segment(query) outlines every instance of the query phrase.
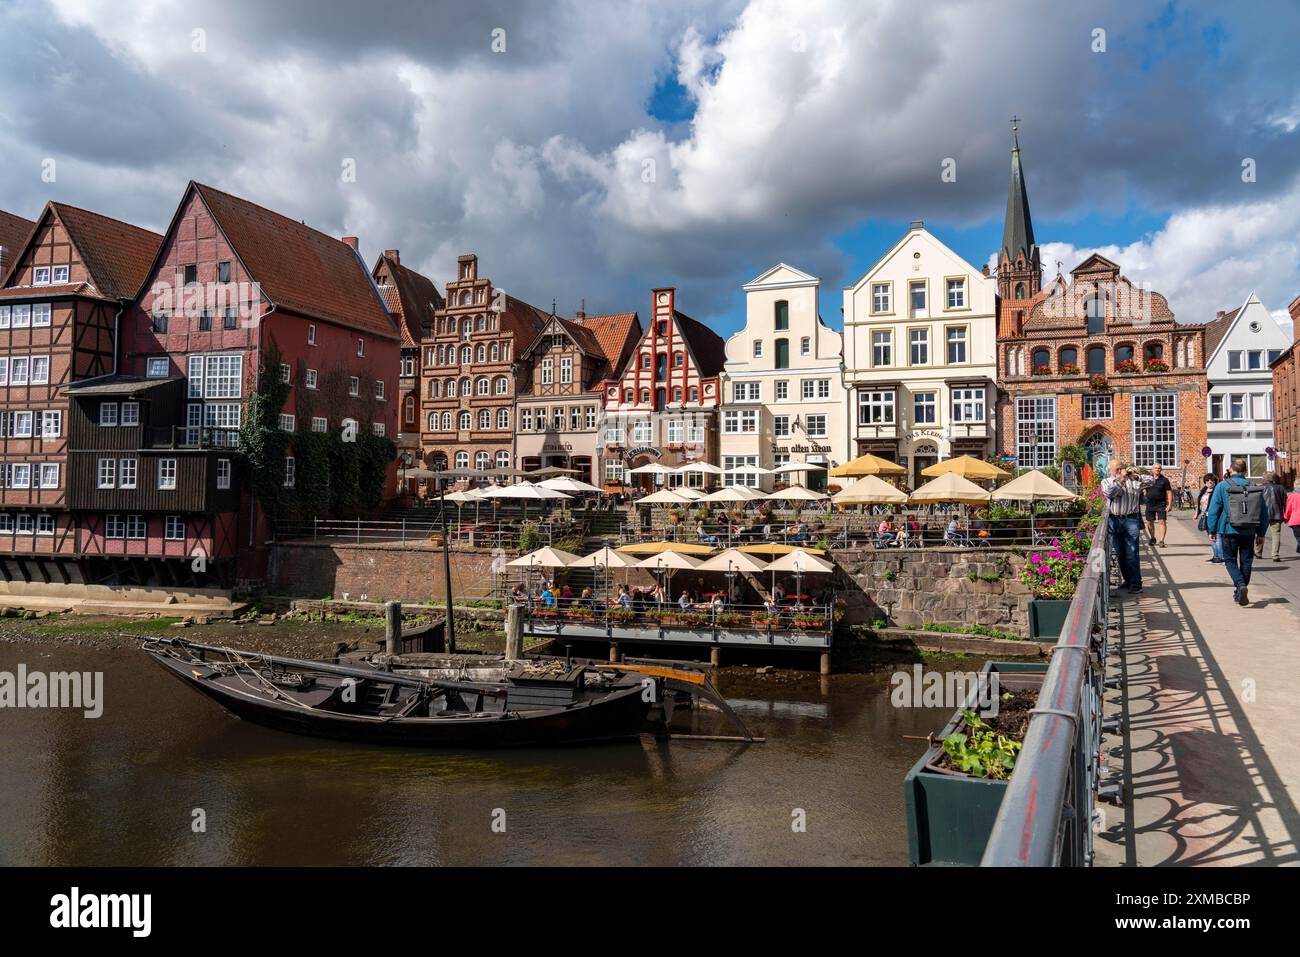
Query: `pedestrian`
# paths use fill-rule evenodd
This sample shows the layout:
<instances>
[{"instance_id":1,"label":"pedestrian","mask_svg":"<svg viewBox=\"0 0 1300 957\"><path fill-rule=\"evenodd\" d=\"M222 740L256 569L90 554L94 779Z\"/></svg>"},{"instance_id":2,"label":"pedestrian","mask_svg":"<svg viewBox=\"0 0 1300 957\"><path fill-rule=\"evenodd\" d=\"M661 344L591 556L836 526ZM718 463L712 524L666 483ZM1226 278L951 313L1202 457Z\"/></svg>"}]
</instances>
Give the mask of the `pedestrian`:
<instances>
[{"instance_id":1,"label":"pedestrian","mask_svg":"<svg viewBox=\"0 0 1300 957\"><path fill-rule=\"evenodd\" d=\"M1162 472L1162 467L1158 462L1151 466L1150 478L1143 487L1148 544L1152 546L1166 547L1167 513L1172 509L1173 495L1172 484Z\"/></svg>"},{"instance_id":2,"label":"pedestrian","mask_svg":"<svg viewBox=\"0 0 1300 957\"><path fill-rule=\"evenodd\" d=\"M1133 467L1125 468L1117 459L1110 463L1110 475L1101 482L1101 490L1110 503L1109 528L1113 549L1118 558L1124 584L1130 594L1140 594L1142 590L1140 559L1141 514L1140 505L1143 485L1141 478Z\"/></svg>"},{"instance_id":3,"label":"pedestrian","mask_svg":"<svg viewBox=\"0 0 1300 957\"><path fill-rule=\"evenodd\" d=\"M1286 505L1287 494L1279 474L1274 471L1264 485L1265 500L1268 507L1270 519L1269 523L1272 533L1271 558L1273 562L1281 562L1280 551ZM1263 558L1264 540L1257 540L1255 553L1257 558Z\"/></svg>"},{"instance_id":4,"label":"pedestrian","mask_svg":"<svg viewBox=\"0 0 1300 957\"><path fill-rule=\"evenodd\" d=\"M1293 489L1287 497L1284 515L1284 519L1291 529L1296 539L1296 552L1300 555L1300 488L1293 485Z\"/></svg>"},{"instance_id":5,"label":"pedestrian","mask_svg":"<svg viewBox=\"0 0 1300 957\"><path fill-rule=\"evenodd\" d=\"M1211 544L1211 556L1207 561L1214 563L1222 563L1223 559L1219 543L1209 531L1208 526L1208 511L1213 492L1218 482L1214 474L1206 472L1202 480L1202 485L1198 494L1196 509L1197 528L1208 536Z\"/></svg>"},{"instance_id":6,"label":"pedestrian","mask_svg":"<svg viewBox=\"0 0 1300 957\"><path fill-rule=\"evenodd\" d=\"M1213 494L1207 518L1209 532L1219 540L1224 561L1234 586L1234 601L1241 606L1249 605L1248 590L1255 551L1253 539L1264 538L1268 528L1269 514L1263 486L1251 484L1246 476L1247 464L1244 458L1233 459L1231 477L1217 485Z\"/></svg>"}]
</instances>

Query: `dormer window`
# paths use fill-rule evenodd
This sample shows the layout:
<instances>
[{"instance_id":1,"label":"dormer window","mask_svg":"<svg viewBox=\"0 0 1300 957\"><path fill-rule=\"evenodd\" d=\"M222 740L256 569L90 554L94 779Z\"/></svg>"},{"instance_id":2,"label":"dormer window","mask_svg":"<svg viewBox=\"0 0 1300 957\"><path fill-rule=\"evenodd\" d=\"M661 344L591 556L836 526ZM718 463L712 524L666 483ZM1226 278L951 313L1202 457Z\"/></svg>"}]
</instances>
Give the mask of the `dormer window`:
<instances>
[{"instance_id":1,"label":"dormer window","mask_svg":"<svg viewBox=\"0 0 1300 957\"><path fill-rule=\"evenodd\" d=\"M46 285L50 285L51 272L49 267L35 267L33 271L33 284L37 286Z\"/></svg>"}]
</instances>

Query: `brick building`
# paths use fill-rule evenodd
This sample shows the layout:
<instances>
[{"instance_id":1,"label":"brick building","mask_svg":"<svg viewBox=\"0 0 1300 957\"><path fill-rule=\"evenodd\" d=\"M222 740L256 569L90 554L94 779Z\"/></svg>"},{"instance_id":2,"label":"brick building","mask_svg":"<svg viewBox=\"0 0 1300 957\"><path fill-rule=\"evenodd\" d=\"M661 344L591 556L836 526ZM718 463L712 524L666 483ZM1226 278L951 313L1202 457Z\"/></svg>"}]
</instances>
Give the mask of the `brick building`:
<instances>
[{"instance_id":1,"label":"brick building","mask_svg":"<svg viewBox=\"0 0 1300 957\"><path fill-rule=\"evenodd\" d=\"M1300 339L1300 295L1290 303L1288 310L1293 322L1293 342L1282 354L1271 362L1273 381L1274 446L1278 454L1275 467L1286 482L1294 482L1300 472L1300 348L1296 347Z\"/></svg>"},{"instance_id":2,"label":"brick building","mask_svg":"<svg viewBox=\"0 0 1300 957\"><path fill-rule=\"evenodd\" d=\"M352 240L332 238L297 221L208 186L190 183L134 299L121 318L117 373L81 383L71 391L69 505L76 514L80 553L97 563L96 581L113 584L224 585L265 575L267 515L236 467L233 452L268 352L279 351L279 368L267 370L289 384L289 394L279 414L279 428L291 433L362 430L395 435L400 335ZM292 439L279 477L286 488L296 487L297 471Z\"/></svg>"},{"instance_id":3,"label":"brick building","mask_svg":"<svg viewBox=\"0 0 1300 957\"><path fill-rule=\"evenodd\" d=\"M1206 439L1206 375L1203 325L1177 323L1164 295L1134 285L1121 274L1120 266L1094 253L1065 276L1059 275L1041 288L1040 252L1035 241L1017 140L1012 153L1012 180L997 270L998 300L999 450L1021 468L1056 466L1063 445L1081 445L1093 470L1104 470L1114 458L1146 468L1158 462L1172 471L1175 484L1199 479Z\"/></svg>"},{"instance_id":4,"label":"brick building","mask_svg":"<svg viewBox=\"0 0 1300 957\"><path fill-rule=\"evenodd\" d=\"M446 284L445 303L435 314L431 336L423 340L421 445L425 464L433 470L511 468L515 460L515 425L513 416L516 396L527 384L527 370L517 357L535 338L549 317L545 312L496 288L489 279L479 277L477 255L459 256L457 277Z\"/></svg>"},{"instance_id":5,"label":"brick building","mask_svg":"<svg viewBox=\"0 0 1300 957\"><path fill-rule=\"evenodd\" d=\"M579 312L572 320L552 315L536 338L521 352L520 359L528 369L527 385L517 398L517 467L528 472L545 466L576 469L578 480L591 483L599 480L597 461L598 427L603 394L601 382L618 376L643 332L636 312L594 316Z\"/></svg>"},{"instance_id":6,"label":"brick building","mask_svg":"<svg viewBox=\"0 0 1300 957\"><path fill-rule=\"evenodd\" d=\"M676 310L674 288L653 289L649 323L620 375L604 382L603 421L599 436L599 454L602 459L602 482L622 482L629 469L656 462L670 468L693 462L718 463L718 411L721 400L721 376L726 358L724 340L708 327ZM688 474L689 484L704 485L704 476L699 472ZM650 476L643 476L642 485L651 485Z\"/></svg>"},{"instance_id":7,"label":"brick building","mask_svg":"<svg viewBox=\"0 0 1300 957\"><path fill-rule=\"evenodd\" d=\"M399 249L384 250L374 266L371 275L384 298L385 304L397 324L401 337L400 368L398 374L398 431L396 439L401 463L409 466L422 462L420 439L421 372L423 356L422 341L431 337L436 313L445 303L433 280L402 264ZM408 483L412 492L415 484L413 480Z\"/></svg>"},{"instance_id":8,"label":"brick building","mask_svg":"<svg viewBox=\"0 0 1300 957\"><path fill-rule=\"evenodd\" d=\"M155 233L66 204L50 202L15 244L12 216L2 225L9 230L0 243L13 250L0 292L0 524L0 578L6 581L82 582L81 545L69 506L69 386L114 371L114 343L119 313L139 289L162 239Z\"/></svg>"}]
</instances>

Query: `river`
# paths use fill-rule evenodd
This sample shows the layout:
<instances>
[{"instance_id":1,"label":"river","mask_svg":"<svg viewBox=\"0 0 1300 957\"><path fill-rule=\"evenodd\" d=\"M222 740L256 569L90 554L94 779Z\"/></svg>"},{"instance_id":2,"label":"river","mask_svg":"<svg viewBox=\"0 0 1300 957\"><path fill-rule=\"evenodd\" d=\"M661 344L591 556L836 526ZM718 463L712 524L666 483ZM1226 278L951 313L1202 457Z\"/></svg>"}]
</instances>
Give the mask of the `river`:
<instances>
[{"instance_id":1,"label":"river","mask_svg":"<svg viewBox=\"0 0 1300 957\"><path fill-rule=\"evenodd\" d=\"M777 683L733 668L723 672L718 686L764 743L746 747L715 743L651 740L570 750L440 753L337 744L275 732L239 721L163 673L139 651L51 642L0 644L0 671L103 671L104 714L92 720L73 710L0 709L0 864L63 865L498 865L502 864L789 865L900 865L908 859L901 781L923 746L902 736L938 730L945 711L895 709L888 702L888 672L830 677L783 671ZM695 718L701 730L717 730L718 715L701 712Z\"/></svg>"}]
</instances>

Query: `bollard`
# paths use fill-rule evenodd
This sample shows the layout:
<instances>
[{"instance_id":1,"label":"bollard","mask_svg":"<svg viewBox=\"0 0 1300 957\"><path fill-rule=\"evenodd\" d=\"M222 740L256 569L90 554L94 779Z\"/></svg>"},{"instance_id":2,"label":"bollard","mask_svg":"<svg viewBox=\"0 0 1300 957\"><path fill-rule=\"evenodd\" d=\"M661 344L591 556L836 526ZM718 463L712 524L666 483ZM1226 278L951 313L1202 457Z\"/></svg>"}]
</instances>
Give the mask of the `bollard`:
<instances>
[{"instance_id":1,"label":"bollard","mask_svg":"<svg viewBox=\"0 0 1300 957\"><path fill-rule=\"evenodd\" d=\"M389 655L397 655L401 653L402 610L400 602L394 601L385 602L385 632L386 650Z\"/></svg>"},{"instance_id":2,"label":"bollard","mask_svg":"<svg viewBox=\"0 0 1300 957\"><path fill-rule=\"evenodd\" d=\"M830 652L827 651L820 654L820 675L831 675L831 659Z\"/></svg>"},{"instance_id":3,"label":"bollard","mask_svg":"<svg viewBox=\"0 0 1300 957\"><path fill-rule=\"evenodd\" d=\"M713 646L710 651L710 663L713 668L717 668L721 666L721 650L720 646Z\"/></svg>"},{"instance_id":4,"label":"bollard","mask_svg":"<svg viewBox=\"0 0 1300 957\"><path fill-rule=\"evenodd\" d=\"M524 657L523 650L524 646L523 637L523 617L521 605L512 604L506 607L505 626L505 658L512 661L520 660Z\"/></svg>"},{"instance_id":5,"label":"bollard","mask_svg":"<svg viewBox=\"0 0 1300 957\"><path fill-rule=\"evenodd\" d=\"M620 659L617 642L610 642L609 649L609 661L612 663L617 663Z\"/></svg>"}]
</instances>

